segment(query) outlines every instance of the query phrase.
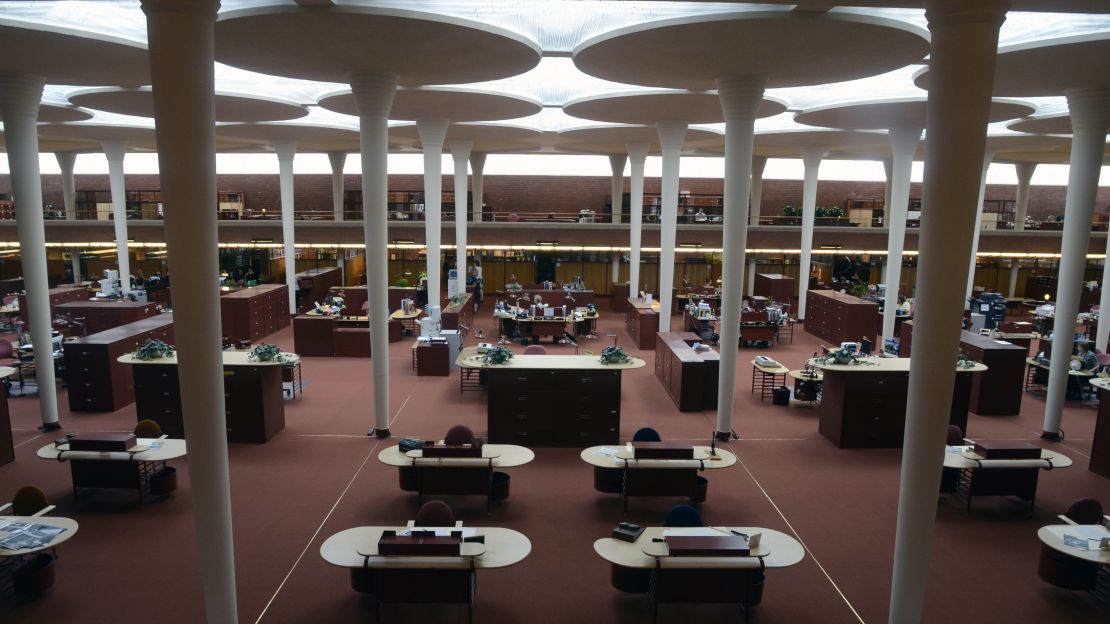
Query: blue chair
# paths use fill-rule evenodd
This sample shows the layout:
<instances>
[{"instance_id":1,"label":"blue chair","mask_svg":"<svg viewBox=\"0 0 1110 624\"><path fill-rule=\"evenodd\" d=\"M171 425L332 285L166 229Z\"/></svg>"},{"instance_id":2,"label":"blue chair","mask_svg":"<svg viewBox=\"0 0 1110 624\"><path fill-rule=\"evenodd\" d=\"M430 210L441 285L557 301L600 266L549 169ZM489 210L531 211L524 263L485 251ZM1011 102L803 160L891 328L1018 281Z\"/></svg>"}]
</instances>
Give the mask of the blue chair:
<instances>
[{"instance_id":1,"label":"blue chair","mask_svg":"<svg viewBox=\"0 0 1110 624\"><path fill-rule=\"evenodd\" d=\"M660 434L652 428L648 427L644 427L635 432L632 439L633 442L660 442L661 438Z\"/></svg>"},{"instance_id":2,"label":"blue chair","mask_svg":"<svg viewBox=\"0 0 1110 624\"><path fill-rule=\"evenodd\" d=\"M700 513L694 507L683 504L674 506L667 514L664 523L664 527L700 527L704 526Z\"/></svg>"}]
</instances>

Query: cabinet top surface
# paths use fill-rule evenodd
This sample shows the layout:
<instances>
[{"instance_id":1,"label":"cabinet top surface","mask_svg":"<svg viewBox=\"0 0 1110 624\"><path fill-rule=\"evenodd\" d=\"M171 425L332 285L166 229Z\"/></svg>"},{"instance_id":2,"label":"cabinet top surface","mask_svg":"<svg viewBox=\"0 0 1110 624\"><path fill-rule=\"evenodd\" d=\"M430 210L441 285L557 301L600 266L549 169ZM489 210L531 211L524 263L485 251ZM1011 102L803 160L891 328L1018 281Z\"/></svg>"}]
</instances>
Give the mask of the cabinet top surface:
<instances>
[{"instance_id":1,"label":"cabinet top surface","mask_svg":"<svg viewBox=\"0 0 1110 624\"><path fill-rule=\"evenodd\" d=\"M132 337L173 324L173 318L171 313L163 313L105 330L80 338L63 343L63 349L67 346L71 345L75 346L95 344L109 344Z\"/></svg>"},{"instance_id":2,"label":"cabinet top surface","mask_svg":"<svg viewBox=\"0 0 1110 624\"><path fill-rule=\"evenodd\" d=\"M809 363L816 368L826 371L867 373L902 372L909 372L911 358L860 357L860 364L826 364L817 359L810 359ZM977 362L970 368L957 368L955 372L980 372L988 370L988 366Z\"/></svg>"},{"instance_id":3,"label":"cabinet top surface","mask_svg":"<svg viewBox=\"0 0 1110 624\"><path fill-rule=\"evenodd\" d=\"M653 300L652 302L648 303L637 297L630 297L628 300L631 307L644 311L648 311L648 310L657 312L659 308L659 304L658 300Z\"/></svg>"},{"instance_id":4,"label":"cabinet top surface","mask_svg":"<svg viewBox=\"0 0 1110 624\"><path fill-rule=\"evenodd\" d=\"M760 273L755 277L776 280L785 280L794 281L794 278L783 274L770 274Z\"/></svg>"},{"instance_id":5,"label":"cabinet top surface","mask_svg":"<svg viewBox=\"0 0 1110 624\"><path fill-rule=\"evenodd\" d=\"M56 308L73 309L103 310L104 309L139 309L156 306L158 304L151 302L113 301L90 300L88 301L77 301L62 303L55 306Z\"/></svg>"},{"instance_id":6,"label":"cabinet top surface","mask_svg":"<svg viewBox=\"0 0 1110 624\"><path fill-rule=\"evenodd\" d=\"M968 346L985 350L1007 350L1016 351L1025 354L1028 350L1027 348L995 338L964 330L961 333L961 343Z\"/></svg>"},{"instance_id":7,"label":"cabinet top surface","mask_svg":"<svg viewBox=\"0 0 1110 624\"><path fill-rule=\"evenodd\" d=\"M810 290L809 293L817 295L843 303L853 305L864 305L878 308L878 304L874 302L862 299L853 295L830 290Z\"/></svg>"},{"instance_id":8,"label":"cabinet top surface","mask_svg":"<svg viewBox=\"0 0 1110 624\"><path fill-rule=\"evenodd\" d=\"M284 284L265 284L256 286L245 288L232 292L226 294L221 297L224 299L240 299L238 298L248 299L275 291L287 288Z\"/></svg>"},{"instance_id":9,"label":"cabinet top surface","mask_svg":"<svg viewBox=\"0 0 1110 624\"><path fill-rule=\"evenodd\" d=\"M282 362L269 362L251 361L249 358L251 351L247 350L231 350L222 352L223 366L278 366L294 364L300 360L300 356L292 353L281 352L286 359ZM129 353L116 358L120 363L139 365L178 365L176 354L167 357L150 360L139 360Z\"/></svg>"},{"instance_id":10,"label":"cabinet top surface","mask_svg":"<svg viewBox=\"0 0 1110 624\"><path fill-rule=\"evenodd\" d=\"M302 278L309 278L340 271L337 267L325 267L323 268L315 268L306 270L298 273L295 277Z\"/></svg>"},{"instance_id":11,"label":"cabinet top surface","mask_svg":"<svg viewBox=\"0 0 1110 624\"><path fill-rule=\"evenodd\" d=\"M619 364L602 364L598 355L526 355L516 354L504 363L496 365L486 365L482 356L477 354L476 348L469 347L462 350L456 360L456 364L463 368L480 369L547 370L620 370L643 368L647 363L640 358L632 357L630 362Z\"/></svg>"}]
</instances>

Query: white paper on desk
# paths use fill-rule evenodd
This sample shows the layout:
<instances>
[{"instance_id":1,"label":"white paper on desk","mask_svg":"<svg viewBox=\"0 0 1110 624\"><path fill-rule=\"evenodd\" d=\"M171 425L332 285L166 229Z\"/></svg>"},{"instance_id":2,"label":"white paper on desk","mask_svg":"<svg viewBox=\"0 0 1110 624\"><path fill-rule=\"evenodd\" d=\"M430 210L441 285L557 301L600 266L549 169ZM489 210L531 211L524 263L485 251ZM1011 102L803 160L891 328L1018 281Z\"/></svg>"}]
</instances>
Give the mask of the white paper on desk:
<instances>
[{"instance_id":1,"label":"white paper on desk","mask_svg":"<svg viewBox=\"0 0 1110 624\"><path fill-rule=\"evenodd\" d=\"M1105 527L1098 525L1074 525L1067 528L1067 533L1088 540L1100 540L1104 538L1110 537L1110 532Z\"/></svg>"},{"instance_id":2,"label":"white paper on desk","mask_svg":"<svg viewBox=\"0 0 1110 624\"><path fill-rule=\"evenodd\" d=\"M945 453L962 453L970 450L974 447L968 446L957 445L953 446L945 446Z\"/></svg>"},{"instance_id":3,"label":"white paper on desk","mask_svg":"<svg viewBox=\"0 0 1110 624\"><path fill-rule=\"evenodd\" d=\"M415 531L434 531L437 537L449 537L454 532L461 532L462 538L472 537L476 535L476 528L471 527L467 528L459 527L411 527L398 532L398 535L405 536L410 535Z\"/></svg>"},{"instance_id":4,"label":"white paper on desk","mask_svg":"<svg viewBox=\"0 0 1110 624\"><path fill-rule=\"evenodd\" d=\"M598 449L597 453L601 455L610 456L615 456L619 452L618 449L610 447L603 447Z\"/></svg>"},{"instance_id":5,"label":"white paper on desk","mask_svg":"<svg viewBox=\"0 0 1110 624\"><path fill-rule=\"evenodd\" d=\"M681 528L666 528L663 532L663 537L672 536L702 536L711 537L734 536L728 529L718 529L711 527L683 527Z\"/></svg>"},{"instance_id":6,"label":"white paper on desk","mask_svg":"<svg viewBox=\"0 0 1110 624\"><path fill-rule=\"evenodd\" d=\"M995 340L995 341L997 344L1008 345L1013 344L1009 342L1004 340Z\"/></svg>"}]
</instances>

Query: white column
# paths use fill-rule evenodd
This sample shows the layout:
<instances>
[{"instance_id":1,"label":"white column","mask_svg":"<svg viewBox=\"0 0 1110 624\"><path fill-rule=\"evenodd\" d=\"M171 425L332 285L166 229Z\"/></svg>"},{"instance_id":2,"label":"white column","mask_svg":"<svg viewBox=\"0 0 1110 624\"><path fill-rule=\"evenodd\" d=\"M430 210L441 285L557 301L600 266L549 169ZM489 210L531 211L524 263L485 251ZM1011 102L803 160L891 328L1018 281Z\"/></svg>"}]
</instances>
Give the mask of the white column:
<instances>
[{"instance_id":1,"label":"white column","mask_svg":"<svg viewBox=\"0 0 1110 624\"><path fill-rule=\"evenodd\" d=\"M441 281L441 239L442 155L443 145L449 122L443 119L418 120L417 125L421 140L424 162L425 237L427 246L426 265L429 309L442 304L440 291Z\"/></svg>"},{"instance_id":2,"label":"white column","mask_svg":"<svg viewBox=\"0 0 1110 624\"><path fill-rule=\"evenodd\" d=\"M803 198L802 205L803 214L800 257L799 262L798 297L798 308L795 316L804 323L810 271L817 190L820 164L826 150L820 148L803 148L802 157L804 168Z\"/></svg>"},{"instance_id":3,"label":"white column","mask_svg":"<svg viewBox=\"0 0 1110 624\"><path fill-rule=\"evenodd\" d=\"M626 145L630 161L630 270L629 274L630 296L636 297L641 290L647 291L651 289L640 282L642 218L644 187L644 169L649 146L641 143L631 143Z\"/></svg>"},{"instance_id":4,"label":"white column","mask_svg":"<svg viewBox=\"0 0 1110 624\"><path fill-rule=\"evenodd\" d=\"M756 155L752 160L751 184L749 206L749 217L751 225L758 225L761 212L762 186L763 177L768 158Z\"/></svg>"},{"instance_id":5,"label":"white column","mask_svg":"<svg viewBox=\"0 0 1110 624\"><path fill-rule=\"evenodd\" d=\"M1016 289L1020 272L1020 261L1016 258L1011 260L1009 289L1008 294L1008 298L1014 298L1016 293Z\"/></svg>"},{"instance_id":6,"label":"white column","mask_svg":"<svg viewBox=\"0 0 1110 624\"><path fill-rule=\"evenodd\" d=\"M889 133L893 154L893 161L891 181L891 200L885 212L888 229L888 254L884 280L886 292L884 300L882 340L894 338L895 318L898 300L900 278L910 186L910 177L914 152L920 140L921 128L893 128Z\"/></svg>"},{"instance_id":7,"label":"white column","mask_svg":"<svg viewBox=\"0 0 1110 624\"><path fill-rule=\"evenodd\" d=\"M161 188L165 211L165 237L175 290L189 294L174 301L174 325L180 387L194 390L182 393L181 403L189 456L188 469L207 622L237 623L234 554L226 430L219 291L213 286L218 270L214 96L214 23L219 3L215 0L186 3L169 0L143 0L147 29Z\"/></svg>"},{"instance_id":8,"label":"white column","mask_svg":"<svg viewBox=\"0 0 1110 624\"><path fill-rule=\"evenodd\" d=\"M337 266L340 270L341 274L341 286L347 286L346 271L346 251L342 248L338 248L336 254L337 262Z\"/></svg>"},{"instance_id":9,"label":"white column","mask_svg":"<svg viewBox=\"0 0 1110 624\"><path fill-rule=\"evenodd\" d=\"M290 315L294 315L298 312L296 299L297 281L294 215L295 211L294 198L294 178L293 167L296 151L296 141L282 140L272 143L279 163L279 181L285 276L288 293ZM313 302L304 302L306 306L312 306Z\"/></svg>"},{"instance_id":10,"label":"white column","mask_svg":"<svg viewBox=\"0 0 1110 624\"><path fill-rule=\"evenodd\" d=\"M989 151L985 153L983 161L975 223L973 234L972 245L965 300L965 310L970 304L969 300L973 290L975 273L977 262L977 254L978 246L982 225L982 220L984 207L987 173L993 157L993 152Z\"/></svg>"},{"instance_id":11,"label":"white column","mask_svg":"<svg viewBox=\"0 0 1110 624\"><path fill-rule=\"evenodd\" d=\"M450 140L449 146L454 162L454 179L457 273L457 292L461 294L466 292L467 260L467 220L468 162L473 145L473 141L465 140ZM475 297L474 304L477 299L477 292Z\"/></svg>"},{"instance_id":12,"label":"white column","mask_svg":"<svg viewBox=\"0 0 1110 624\"><path fill-rule=\"evenodd\" d=\"M657 126L662 154L661 201L662 215L660 233L659 290L658 298L659 302L659 331L669 331L672 304L673 280L675 260L675 242L677 226L677 205L680 175L680 153L688 125L682 122L659 122Z\"/></svg>"},{"instance_id":13,"label":"white column","mask_svg":"<svg viewBox=\"0 0 1110 624\"><path fill-rule=\"evenodd\" d=\"M15 202L16 222L32 344L40 346L34 350L42 430L47 431L59 428L53 354L51 349L43 345L51 345L51 322L41 183L38 154L37 116L44 83L41 78L27 75L0 73L0 117L3 121L13 198Z\"/></svg>"},{"instance_id":14,"label":"white column","mask_svg":"<svg viewBox=\"0 0 1110 624\"><path fill-rule=\"evenodd\" d=\"M1031 180L1038 163L1027 162L1015 163L1015 171L1017 179L1017 184L1015 218L1014 230L1025 230L1025 222L1028 212L1029 195Z\"/></svg>"},{"instance_id":15,"label":"white column","mask_svg":"<svg viewBox=\"0 0 1110 624\"><path fill-rule=\"evenodd\" d=\"M114 231L116 240L117 260L121 288L121 292L125 295L130 292L130 275L128 241L128 229L126 209L126 197L124 171L124 159L126 152L126 144L122 141L100 141L108 162Z\"/></svg>"},{"instance_id":16,"label":"white column","mask_svg":"<svg viewBox=\"0 0 1110 624\"><path fill-rule=\"evenodd\" d=\"M72 247L69 252L73 277L73 284L78 285L82 282L80 257L80 250Z\"/></svg>"},{"instance_id":17,"label":"white column","mask_svg":"<svg viewBox=\"0 0 1110 624\"><path fill-rule=\"evenodd\" d=\"M885 181L884 211L884 215L888 213L891 201L891 192L893 168L893 158L883 158L882 162L886 176ZM886 221L884 218L884 224Z\"/></svg>"},{"instance_id":18,"label":"white column","mask_svg":"<svg viewBox=\"0 0 1110 624\"><path fill-rule=\"evenodd\" d=\"M766 79L761 77L746 76L740 77L718 78L717 84L726 126L725 147L723 243L721 299L720 350L717 420L715 435L718 439L727 440L731 433L739 339L739 329L746 247L748 216L745 212L751 197L754 126L758 108L763 96Z\"/></svg>"},{"instance_id":19,"label":"white column","mask_svg":"<svg viewBox=\"0 0 1110 624\"><path fill-rule=\"evenodd\" d=\"M64 206L67 220L76 220L75 184L74 169L76 154L75 152L56 152L55 156L59 166L61 174L61 180Z\"/></svg>"},{"instance_id":20,"label":"white column","mask_svg":"<svg viewBox=\"0 0 1110 624\"><path fill-rule=\"evenodd\" d=\"M1068 365L1072 351L1081 285L1083 281L1092 220L1108 126L1110 122L1110 87L1071 89L1065 91L1071 116L1073 133L1058 277L1054 331L1043 437L1052 440L1060 440L1064 437L1060 428L1069 372ZM1100 323L1098 340L1106 337Z\"/></svg>"},{"instance_id":21,"label":"white column","mask_svg":"<svg viewBox=\"0 0 1110 624\"><path fill-rule=\"evenodd\" d=\"M1100 314L1108 314L1108 318L1107 322L1099 322L1097 332L1095 338L1095 344L1096 348L1105 353L1107 349L1107 343L1110 338L1110 235L1108 235L1107 240L1106 256L1104 260L1103 274L1101 284L1102 285L1099 304L1100 308ZM1108 312L1101 312L1104 310Z\"/></svg>"},{"instance_id":22,"label":"white column","mask_svg":"<svg viewBox=\"0 0 1110 624\"><path fill-rule=\"evenodd\" d=\"M627 159L627 155L623 154L613 154L609 156L612 173L611 188L611 223L620 223L623 202L624 170Z\"/></svg>"},{"instance_id":23,"label":"white column","mask_svg":"<svg viewBox=\"0 0 1110 624\"><path fill-rule=\"evenodd\" d=\"M757 272L757 260L753 258L747 261L746 279L747 285L747 294L754 297L755 279Z\"/></svg>"},{"instance_id":24,"label":"white column","mask_svg":"<svg viewBox=\"0 0 1110 624\"><path fill-rule=\"evenodd\" d=\"M473 207L472 221L477 222L482 222L483 191L484 179L483 172L487 154L483 152L471 152L470 163L472 174L472 187Z\"/></svg>"},{"instance_id":25,"label":"white column","mask_svg":"<svg viewBox=\"0 0 1110 624\"><path fill-rule=\"evenodd\" d=\"M620 257L620 253L614 252L610 253L611 271L611 283L616 283L619 279Z\"/></svg>"},{"instance_id":26,"label":"white column","mask_svg":"<svg viewBox=\"0 0 1110 624\"><path fill-rule=\"evenodd\" d=\"M371 432L381 439L390 437L389 384L389 359L382 354L388 354L388 241L387 202L388 183L387 166L388 140L388 118L397 84L397 76L368 73L356 73L351 76L351 84L360 120L360 147L362 174L363 220L364 225L367 290L369 306L372 377L374 428Z\"/></svg>"},{"instance_id":27,"label":"white column","mask_svg":"<svg viewBox=\"0 0 1110 624\"><path fill-rule=\"evenodd\" d=\"M922 618L946 432L950 417L960 330L958 322L965 285L951 276L963 275L971 248L974 214L969 209L977 195L988 122L998 31L1005 14L1006 0L986 0L972 4L959 0L926 0L926 14L931 32L931 43L927 127L929 146L926 154L923 197L930 218L923 220L919 240L916 311L900 483L889 620L890 624L917 624ZM892 203L900 203L898 161L896 151ZM894 272L893 260L887 273Z\"/></svg>"},{"instance_id":28,"label":"white column","mask_svg":"<svg viewBox=\"0 0 1110 624\"><path fill-rule=\"evenodd\" d=\"M342 151L327 152L332 171L332 186L334 221L344 221L344 167L347 154Z\"/></svg>"}]
</instances>

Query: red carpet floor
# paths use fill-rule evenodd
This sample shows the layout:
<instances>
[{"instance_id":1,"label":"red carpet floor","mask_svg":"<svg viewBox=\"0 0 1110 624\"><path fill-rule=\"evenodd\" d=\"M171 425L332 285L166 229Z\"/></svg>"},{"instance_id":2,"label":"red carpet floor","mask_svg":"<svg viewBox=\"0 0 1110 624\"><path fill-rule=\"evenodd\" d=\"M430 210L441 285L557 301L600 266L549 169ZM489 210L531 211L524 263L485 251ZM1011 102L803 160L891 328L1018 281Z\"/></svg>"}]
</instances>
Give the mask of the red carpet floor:
<instances>
[{"instance_id":1,"label":"red carpet floor","mask_svg":"<svg viewBox=\"0 0 1110 624\"><path fill-rule=\"evenodd\" d=\"M304 361L305 394L286 404L287 427L266 445L231 444L230 461L240 622L374 622L374 601L350 590L347 571L329 566L318 555L326 537L352 526L402 523L415 515L416 497L398 489L396 472L376 460L383 443L369 436L372 390L369 360L309 358ZM727 446L741 458L737 467L710 473L709 497L700 510L708 523L771 527L794 535L806 545L807 556L797 567L769 570L763 602L753 620L764 624L886 622L888 608L900 464L899 450L841 450L818 434L816 411L800 403L781 408L750 394L752 356L763 352L794 368L817 349L820 341L799 330L793 343L741 354L733 425L743 439ZM2 622L202 622L204 617L186 460L177 461L181 483L176 495L138 508L129 493L102 491L74 505L67 465L36 458L35 451L58 435L40 433L37 399L10 397L18 459L0 470L0 501L29 482L43 488L59 514L79 520L80 532L59 549L56 587L35 602L0 604ZM534 550L520 566L479 573L475 619L482 622L647 622L651 616L647 597L619 593L609 585L609 566L593 552L592 544L620 520L657 525L677 499L636 499L626 515L617 496L599 494L592 487L592 470L579 459L579 449L537 449L535 462L512 470L511 498L488 512L481 497L446 498L466 525L511 527L529 536ZM1110 610L1087 595L1054 589L1037 578L1038 527L1052 522L1073 500L1091 495L1110 507L1110 481L1086 470L1096 411L1093 405L1075 403L1065 411L1066 443L1044 445L1071 456L1074 467L1042 473L1036 509L1031 515L1010 499L978 499L969 515L958 501L939 499L924 621L1106 623ZM456 422L485 432L485 395L458 392L458 378L417 378L411 367L410 341L390 345L393 435L439 438ZM624 374L621 436L626 440L640 426L654 426L667 439L706 441L714 428L715 413L679 413L653 374L652 353L629 351L648 360L648 367ZM1044 398L1026 393L1019 417L969 417L970 438L1039 441ZM130 430L135 420L133 405L111 414L69 413L63 389L61 420L66 431ZM734 606L662 606L660 622L738 620ZM387 621L465 622L463 607L387 608ZM598 334L617 333L626 349L630 342L620 317L606 315ZM286 329L268 340L292 350L292 331ZM486 311L478 323L489 336L495 328ZM596 352L609 341L582 342Z\"/></svg>"}]
</instances>

